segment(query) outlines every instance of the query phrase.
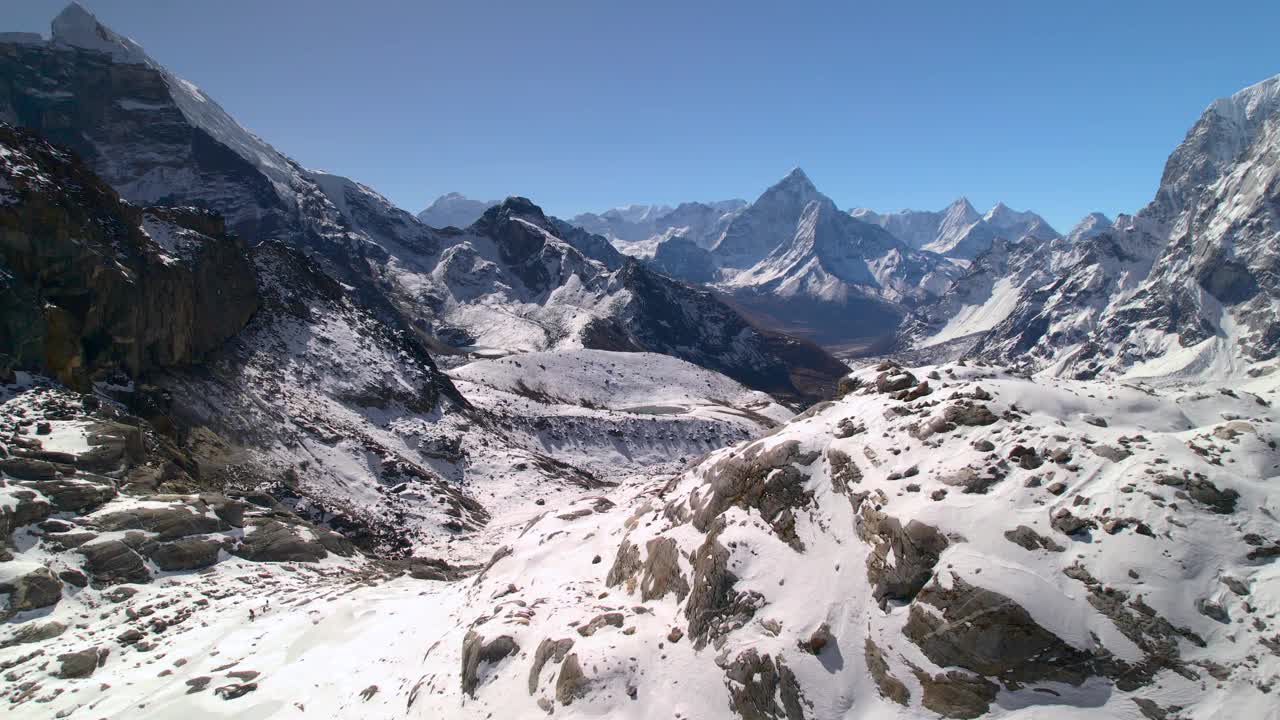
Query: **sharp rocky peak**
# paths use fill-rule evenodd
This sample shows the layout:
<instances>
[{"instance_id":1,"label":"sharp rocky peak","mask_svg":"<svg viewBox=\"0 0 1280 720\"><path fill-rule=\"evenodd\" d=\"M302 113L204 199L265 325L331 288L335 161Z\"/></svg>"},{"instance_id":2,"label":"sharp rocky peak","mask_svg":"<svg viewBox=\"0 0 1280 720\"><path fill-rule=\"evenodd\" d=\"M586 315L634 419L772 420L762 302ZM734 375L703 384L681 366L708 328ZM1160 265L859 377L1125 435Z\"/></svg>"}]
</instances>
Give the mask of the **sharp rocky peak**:
<instances>
[{"instance_id":1,"label":"sharp rocky peak","mask_svg":"<svg viewBox=\"0 0 1280 720\"><path fill-rule=\"evenodd\" d=\"M53 43L59 45L104 53L110 55L115 61L130 63L152 63L141 46L132 40L117 33L106 27L90 12L78 2L71 2L52 22L51 27Z\"/></svg>"}]
</instances>

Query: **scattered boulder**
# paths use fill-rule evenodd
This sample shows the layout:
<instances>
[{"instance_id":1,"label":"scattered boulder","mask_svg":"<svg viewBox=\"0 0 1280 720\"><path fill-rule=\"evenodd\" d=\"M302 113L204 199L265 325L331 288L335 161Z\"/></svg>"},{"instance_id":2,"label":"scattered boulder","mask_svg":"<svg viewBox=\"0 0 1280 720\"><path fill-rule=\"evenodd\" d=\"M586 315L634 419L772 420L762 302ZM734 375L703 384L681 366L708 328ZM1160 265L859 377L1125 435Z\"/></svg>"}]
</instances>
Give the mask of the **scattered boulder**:
<instances>
[{"instance_id":1,"label":"scattered boulder","mask_svg":"<svg viewBox=\"0 0 1280 720\"><path fill-rule=\"evenodd\" d=\"M590 637L603 627L610 626L618 628L622 627L624 620L623 614L618 612L612 612L599 615L586 624L578 627L577 632L584 637Z\"/></svg>"},{"instance_id":2,"label":"scattered boulder","mask_svg":"<svg viewBox=\"0 0 1280 720\"><path fill-rule=\"evenodd\" d=\"M1024 525L1019 525L1015 529L1004 532L1004 538L1030 551L1042 549L1054 552L1061 552L1065 549L1049 537L1041 536L1031 528Z\"/></svg>"},{"instance_id":3,"label":"scattered boulder","mask_svg":"<svg viewBox=\"0 0 1280 720\"><path fill-rule=\"evenodd\" d=\"M57 657L59 665L56 673L58 677L69 679L89 677L100 667L105 663L109 651L104 648L95 647L75 652L62 654Z\"/></svg>"}]
</instances>

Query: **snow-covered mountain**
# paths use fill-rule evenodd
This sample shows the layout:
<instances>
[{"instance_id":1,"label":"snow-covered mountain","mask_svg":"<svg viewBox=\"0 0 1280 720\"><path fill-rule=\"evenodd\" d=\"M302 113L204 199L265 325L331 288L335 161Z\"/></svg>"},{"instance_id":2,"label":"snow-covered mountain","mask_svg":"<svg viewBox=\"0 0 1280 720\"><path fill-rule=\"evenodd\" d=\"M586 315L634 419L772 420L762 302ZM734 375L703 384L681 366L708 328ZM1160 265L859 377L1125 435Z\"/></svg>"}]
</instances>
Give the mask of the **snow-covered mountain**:
<instances>
[{"instance_id":1,"label":"snow-covered mountain","mask_svg":"<svg viewBox=\"0 0 1280 720\"><path fill-rule=\"evenodd\" d=\"M200 92L73 3L54 23L55 39L0 33L0 698L8 717L723 718L727 720L1144 718L1150 720L1273 718L1280 672L1280 477L1277 253L1280 240L1280 75L1212 105L1169 160L1156 200L1135 216L1091 214L1063 238L1035 216L998 205L982 217L965 201L936 214L842 212L797 169L745 207L620 208L608 221L644 233L665 222L648 263L621 254L622 241L548 216L522 196L495 203L464 227L433 228L355 180L303 168L239 126ZM844 341L890 331L908 307L900 359L863 361L853 371L810 344L757 327L734 307ZM697 272L710 287L677 280Z\"/></svg>"},{"instance_id":2,"label":"snow-covered mountain","mask_svg":"<svg viewBox=\"0 0 1280 720\"><path fill-rule=\"evenodd\" d=\"M703 248L709 248L725 227L748 203L741 200L706 202L684 202L673 208L665 205L645 205L635 204L609 210L599 214L585 213L576 216L569 221L573 225L606 238L625 254L641 258L653 257L660 243L674 237L682 237Z\"/></svg>"},{"instance_id":3,"label":"snow-covered mountain","mask_svg":"<svg viewBox=\"0 0 1280 720\"><path fill-rule=\"evenodd\" d=\"M543 492L477 537L489 560L471 565L423 560L373 563L280 509L197 496L166 496L164 509L122 496L72 519L64 513L19 530L21 557L1 566L29 604L48 603L52 581L71 588L80 555L100 559L119 533L163 563L196 563L196 542L223 542L229 550L199 572L172 570L149 582L70 590L54 604L19 616L20 644L0 651L11 665L2 683L19 718L83 708L144 718L257 706L278 714L369 717L540 718L544 716L750 718L856 718L1269 717L1279 665L1275 570L1280 526L1269 478L1274 469L1275 375L1250 381L1227 393L1117 386L1095 381L1031 380L995 367L961 364L907 370L887 364L855 373L846 396L780 426L769 436L711 452L679 473L638 474L617 487ZM456 372L491 384L495 402L557 390L590 403L610 400L608 359L585 356L524 375L511 364ZM66 412L70 400L29 392L0 406L10 413ZM44 444L81 459L75 415L53 420ZM684 404L697 383L653 399ZM558 383L570 367L582 370L583 386ZM620 402L644 397L643 389L626 386ZM94 565L98 577L132 565ZM163 526L151 519L173 516L189 524ZM545 364L565 355L530 357Z\"/></svg>"},{"instance_id":4,"label":"snow-covered mountain","mask_svg":"<svg viewBox=\"0 0 1280 720\"><path fill-rule=\"evenodd\" d=\"M1085 377L1103 373L1124 373L1130 376L1239 376L1253 363L1273 357L1280 342L1276 309L1280 294L1274 278L1280 255L1275 205L1280 194L1275 182L1280 144L1280 82L1280 75L1212 103L1169 159L1154 201L1135 216L1121 216L1113 223L1099 213L1088 216L1066 239L1028 238L1014 248L999 246L976 260L939 303L922 309L908 322L906 336L915 347L928 347L966 337L950 350Z\"/></svg>"},{"instance_id":5,"label":"snow-covered mountain","mask_svg":"<svg viewBox=\"0 0 1280 720\"><path fill-rule=\"evenodd\" d=\"M437 198L416 216L419 221L433 228L455 227L464 228L469 226L481 217L488 208L497 205L501 201L481 201L470 199L458 192L450 192Z\"/></svg>"},{"instance_id":6,"label":"snow-covered mountain","mask_svg":"<svg viewBox=\"0 0 1280 720\"><path fill-rule=\"evenodd\" d=\"M863 222L841 211L797 168L766 191L729 223L710 252L719 272L715 285L763 323L805 335L831 347L891 335L906 309L933 298L957 272L957 268L938 254L913 250L875 224Z\"/></svg>"},{"instance_id":7,"label":"snow-covered mountain","mask_svg":"<svg viewBox=\"0 0 1280 720\"><path fill-rule=\"evenodd\" d=\"M895 213L881 214L861 207L849 212L852 216L881 226L910 247L934 252L952 258L970 260L990 247L997 237L1017 241L1027 236L1041 241L1054 238L1059 234L1042 218L1032 211L1016 211L1001 203L997 203L984 215L979 215L966 198L961 197L946 208L938 212L903 210Z\"/></svg>"},{"instance_id":8,"label":"snow-covered mountain","mask_svg":"<svg viewBox=\"0 0 1280 720\"><path fill-rule=\"evenodd\" d=\"M341 176L305 169L238 125L197 87L165 70L134 43L104 27L74 3L57 18L50 42L9 42L0 58L5 93L0 96L0 114L66 145L84 156L91 167L131 202L197 205L223 214L230 228L253 244L275 239L312 257L328 275L352 287L366 308L393 328L415 334L430 348L446 352L478 345L506 352L578 347L672 352L793 398L823 392L816 379L832 387L842 366L818 349L759 332L718 300L640 268L624 269L624 260L606 241L548 218L529 201L509 201L465 230L438 231L400 209L367 186ZM796 360L805 378L800 389L791 379Z\"/></svg>"}]
</instances>

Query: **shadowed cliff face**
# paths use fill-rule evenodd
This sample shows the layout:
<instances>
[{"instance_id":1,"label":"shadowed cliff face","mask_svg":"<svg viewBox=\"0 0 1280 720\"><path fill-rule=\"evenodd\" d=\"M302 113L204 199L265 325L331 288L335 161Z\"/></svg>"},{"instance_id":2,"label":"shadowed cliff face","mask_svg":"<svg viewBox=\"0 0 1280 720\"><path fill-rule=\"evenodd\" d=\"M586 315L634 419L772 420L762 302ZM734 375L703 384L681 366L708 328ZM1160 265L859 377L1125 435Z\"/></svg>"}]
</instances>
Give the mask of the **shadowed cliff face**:
<instances>
[{"instance_id":1,"label":"shadowed cliff face","mask_svg":"<svg viewBox=\"0 0 1280 720\"><path fill-rule=\"evenodd\" d=\"M33 133L0 124L0 145L6 150L0 164L0 260L3 264L5 308L0 323L0 365L6 371L19 368L48 371L70 386L84 387L97 374L119 368L135 376L157 368L196 362L240 330L258 307L255 275L242 243L227 234L220 216L191 208L139 208L125 203L72 153L55 148Z\"/></svg>"}]
</instances>

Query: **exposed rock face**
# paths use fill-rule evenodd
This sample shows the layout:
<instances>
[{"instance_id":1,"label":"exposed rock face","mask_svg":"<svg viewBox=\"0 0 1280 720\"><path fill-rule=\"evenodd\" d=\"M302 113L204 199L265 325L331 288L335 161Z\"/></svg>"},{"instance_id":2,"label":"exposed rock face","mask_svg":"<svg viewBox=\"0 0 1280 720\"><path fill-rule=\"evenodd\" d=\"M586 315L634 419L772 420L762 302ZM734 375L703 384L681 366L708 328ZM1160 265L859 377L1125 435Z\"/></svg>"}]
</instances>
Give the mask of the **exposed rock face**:
<instances>
[{"instance_id":1,"label":"exposed rock face","mask_svg":"<svg viewBox=\"0 0 1280 720\"><path fill-rule=\"evenodd\" d=\"M910 602L930 579L940 556L949 544L947 538L935 528L913 519L904 527L898 519L883 514L864 504L861 514L860 534L869 542L875 543L867 559L867 577L873 588L873 596L884 610L889 601Z\"/></svg>"},{"instance_id":2,"label":"exposed rock face","mask_svg":"<svg viewBox=\"0 0 1280 720\"><path fill-rule=\"evenodd\" d=\"M765 448L765 443L759 442L746 447L739 456L725 458L709 469L710 495L696 513L693 522L698 529L706 531L720 514L733 505L758 509L765 520L771 523L777 533L798 551L802 551L804 546L794 531L794 513L811 501L813 494L804 488L804 475L799 468L811 465L818 456L817 452L801 452L799 444L793 441Z\"/></svg>"},{"instance_id":3,"label":"exposed rock face","mask_svg":"<svg viewBox=\"0 0 1280 720\"><path fill-rule=\"evenodd\" d=\"M930 660L940 667L958 667L987 676L998 677L1008 684L1052 680L1077 685L1094 672L1092 654L1072 647L1036 623L1025 609L1003 595L971 585L958 577L952 577L950 588L945 588L936 581L922 591L912 606L904 634L923 651ZM923 605L930 605L942 614L925 609Z\"/></svg>"},{"instance_id":4,"label":"exposed rock face","mask_svg":"<svg viewBox=\"0 0 1280 720\"><path fill-rule=\"evenodd\" d=\"M566 706L570 705L574 700L585 696L591 690L591 683L582 670L577 654L569 654L560 665L556 685L555 695L557 702Z\"/></svg>"},{"instance_id":5,"label":"exposed rock face","mask_svg":"<svg viewBox=\"0 0 1280 720\"><path fill-rule=\"evenodd\" d=\"M574 642L573 638L565 638L557 640L552 640L543 638L537 649L530 670L528 681L529 694L534 695L537 691L543 667L549 662L558 663L563 662L567 653L572 649Z\"/></svg>"},{"instance_id":6,"label":"exposed rock face","mask_svg":"<svg viewBox=\"0 0 1280 720\"><path fill-rule=\"evenodd\" d=\"M222 546L218 541L194 538L183 538L170 543L162 543L151 553L151 558L161 570L172 571L200 569L212 565L217 562L219 552Z\"/></svg>"},{"instance_id":7,"label":"exposed rock face","mask_svg":"<svg viewBox=\"0 0 1280 720\"><path fill-rule=\"evenodd\" d=\"M319 541L305 538L292 527L276 520L266 519L255 519L249 523L244 540L233 552L237 555L253 561L280 562L290 561L313 562L324 558L329 554Z\"/></svg>"},{"instance_id":8,"label":"exposed rock face","mask_svg":"<svg viewBox=\"0 0 1280 720\"><path fill-rule=\"evenodd\" d=\"M915 674L923 689L922 705L944 717L967 720L985 715L996 697L999 688L996 684L984 678L955 671L934 675L916 669Z\"/></svg>"},{"instance_id":9,"label":"exposed rock face","mask_svg":"<svg viewBox=\"0 0 1280 720\"><path fill-rule=\"evenodd\" d=\"M716 274L715 264L709 252L683 236L676 236L659 243L650 264L655 270L673 278L696 283L706 283L712 281Z\"/></svg>"},{"instance_id":10,"label":"exposed rock face","mask_svg":"<svg viewBox=\"0 0 1280 720\"><path fill-rule=\"evenodd\" d=\"M0 614L4 614L48 607L61 601L63 584L47 567L23 564L22 567L5 567L0 578L0 593L8 594L8 611L0 611Z\"/></svg>"},{"instance_id":11,"label":"exposed rock face","mask_svg":"<svg viewBox=\"0 0 1280 720\"><path fill-rule=\"evenodd\" d=\"M864 654L866 665L874 680L881 695L886 698L900 705L907 706L910 701L910 691L903 682L891 674L889 666L882 651L869 636L865 642Z\"/></svg>"},{"instance_id":12,"label":"exposed rock face","mask_svg":"<svg viewBox=\"0 0 1280 720\"><path fill-rule=\"evenodd\" d=\"M783 661L775 661L769 654L761 655L754 649L748 649L739 654L726 668L726 683L730 691L730 708L745 720L804 720L808 717L802 703L803 696L794 674Z\"/></svg>"},{"instance_id":13,"label":"exposed rock face","mask_svg":"<svg viewBox=\"0 0 1280 720\"><path fill-rule=\"evenodd\" d=\"M481 664L496 664L519 651L519 647L510 636L501 636L487 642L483 637L473 632L469 632L464 640L462 656L462 686L463 692L474 697L476 687L481 678L477 675Z\"/></svg>"},{"instance_id":14,"label":"exposed rock face","mask_svg":"<svg viewBox=\"0 0 1280 720\"><path fill-rule=\"evenodd\" d=\"M241 329L257 307L256 280L243 245L226 234L218 217L198 210L169 208L141 209L125 204L75 156L52 147L28 131L0 125L0 143L7 151L0 173L16 202L0 203L0 264L7 268L11 292L26 293L27 301L10 305L0 324L0 347L12 348L19 354L7 356L7 366L49 371L66 384L83 387L94 374L119 368L135 375L152 369L198 361Z\"/></svg>"}]
</instances>

